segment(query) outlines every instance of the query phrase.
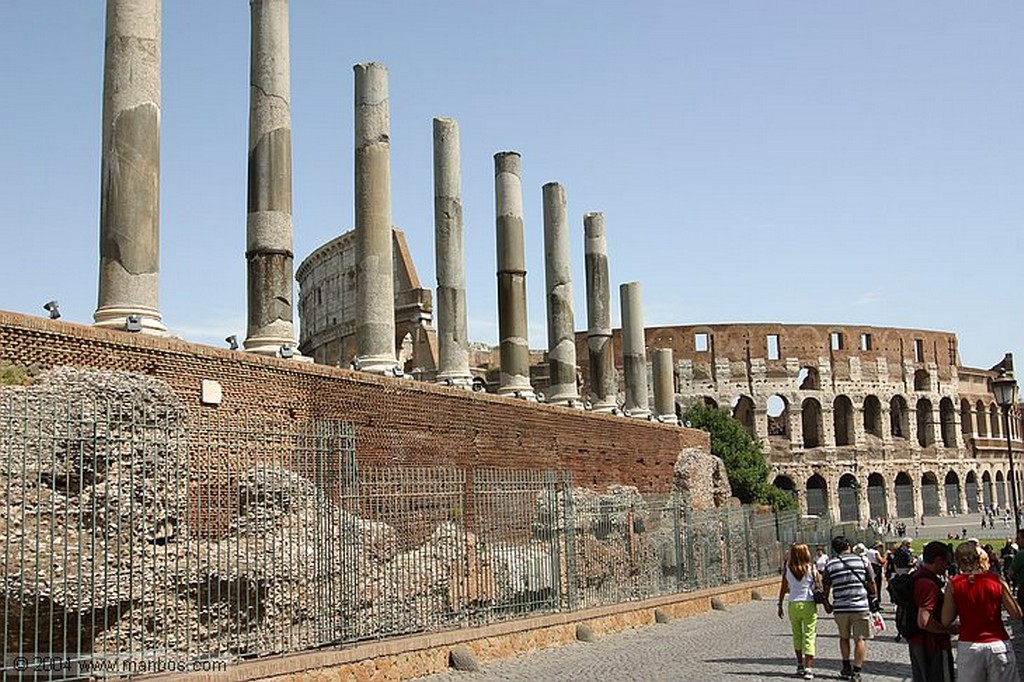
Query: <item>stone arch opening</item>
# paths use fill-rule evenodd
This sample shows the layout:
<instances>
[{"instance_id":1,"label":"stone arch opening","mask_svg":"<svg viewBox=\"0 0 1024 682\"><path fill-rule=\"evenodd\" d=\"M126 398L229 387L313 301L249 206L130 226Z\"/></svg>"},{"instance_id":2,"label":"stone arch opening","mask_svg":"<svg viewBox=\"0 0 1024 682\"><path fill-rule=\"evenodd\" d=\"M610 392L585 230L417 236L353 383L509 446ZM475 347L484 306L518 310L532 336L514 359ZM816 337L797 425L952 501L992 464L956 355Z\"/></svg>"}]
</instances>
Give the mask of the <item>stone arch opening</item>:
<instances>
[{"instance_id":1,"label":"stone arch opening","mask_svg":"<svg viewBox=\"0 0 1024 682\"><path fill-rule=\"evenodd\" d=\"M971 406L969 401L965 399L961 399L960 411L961 427L961 431L964 436L969 436L974 432L972 431L973 421L971 417Z\"/></svg>"},{"instance_id":2,"label":"stone arch opening","mask_svg":"<svg viewBox=\"0 0 1024 682\"><path fill-rule=\"evenodd\" d=\"M926 392L931 390L931 382L929 373L923 369L919 369L915 371L914 378L914 390L920 392Z\"/></svg>"},{"instance_id":3,"label":"stone arch opening","mask_svg":"<svg viewBox=\"0 0 1024 682\"><path fill-rule=\"evenodd\" d=\"M805 366L800 369L797 377L799 390L821 390L820 375L818 370L811 366Z\"/></svg>"},{"instance_id":4,"label":"stone arch opening","mask_svg":"<svg viewBox=\"0 0 1024 682\"><path fill-rule=\"evenodd\" d=\"M801 409L801 415L803 431L803 444L804 448L814 448L823 446L823 440L822 436L823 426L821 407L819 402L813 398L808 398L803 401Z\"/></svg>"},{"instance_id":5,"label":"stone arch opening","mask_svg":"<svg viewBox=\"0 0 1024 682\"><path fill-rule=\"evenodd\" d=\"M838 484L838 490L840 513L840 522L858 521L858 489L859 485L855 477L851 474L847 473L840 477Z\"/></svg>"},{"instance_id":6,"label":"stone arch opening","mask_svg":"<svg viewBox=\"0 0 1024 682\"><path fill-rule=\"evenodd\" d=\"M992 438L997 438L1001 437L1001 426L999 408L994 404L989 407L990 425L990 433Z\"/></svg>"},{"instance_id":7,"label":"stone arch opening","mask_svg":"<svg viewBox=\"0 0 1024 682\"><path fill-rule=\"evenodd\" d=\"M741 395L736 400L733 409L733 417L740 422L750 435L756 439L755 412L753 400L749 396Z\"/></svg>"},{"instance_id":8,"label":"stone arch opening","mask_svg":"<svg viewBox=\"0 0 1024 682\"><path fill-rule=\"evenodd\" d=\"M968 513L974 513L980 511L979 500L979 490L977 476L976 472L972 470L967 472L965 479L964 488Z\"/></svg>"},{"instance_id":9,"label":"stone arch opening","mask_svg":"<svg viewBox=\"0 0 1024 682\"><path fill-rule=\"evenodd\" d=\"M835 445L840 446L844 446L853 445L855 440L854 423L854 412L853 405L848 396L840 395L835 398L833 405Z\"/></svg>"},{"instance_id":10,"label":"stone arch opening","mask_svg":"<svg viewBox=\"0 0 1024 682\"><path fill-rule=\"evenodd\" d=\"M917 401L916 408L917 441L921 447L929 447L935 444L935 438L933 426L932 415L933 406L930 400L926 398L922 398Z\"/></svg>"},{"instance_id":11,"label":"stone arch opening","mask_svg":"<svg viewBox=\"0 0 1024 682\"><path fill-rule=\"evenodd\" d=\"M916 516L914 504L914 492L912 479L907 472L902 471L897 474L894 483L894 487L897 517L908 518L912 518Z\"/></svg>"},{"instance_id":12,"label":"stone arch opening","mask_svg":"<svg viewBox=\"0 0 1024 682\"><path fill-rule=\"evenodd\" d=\"M882 427L881 404L877 396L872 395L868 395L865 399L863 406L864 429L866 434L881 438L882 436Z\"/></svg>"},{"instance_id":13,"label":"stone arch opening","mask_svg":"<svg viewBox=\"0 0 1024 682\"><path fill-rule=\"evenodd\" d=\"M953 470L949 470L945 476L944 485L944 489L946 501L946 512L958 511L962 513L964 510L960 508L959 502L960 492L960 480L958 475Z\"/></svg>"},{"instance_id":14,"label":"stone arch opening","mask_svg":"<svg viewBox=\"0 0 1024 682\"><path fill-rule=\"evenodd\" d=\"M950 398L945 397L940 400L940 428L942 443L944 447L949 448L956 447L956 421L954 404Z\"/></svg>"},{"instance_id":15,"label":"stone arch opening","mask_svg":"<svg viewBox=\"0 0 1024 682\"><path fill-rule=\"evenodd\" d=\"M904 398L899 395L895 395L890 401L890 429L892 437L907 439L909 432L909 417L907 404Z\"/></svg>"},{"instance_id":16,"label":"stone arch opening","mask_svg":"<svg viewBox=\"0 0 1024 682\"><path fill-rule=\"evenodd\" d=\"M795 483L793 479L787 475L781 474L776 476L772 483L776 487L784 491L796 500L798 496Z\"/></svg>"},{"instance_id":17,"label":"stone arch opening","mask_svg":"<svg viewBox=\"0 0 1024 682\"><path fill-rule=\"evenodd\" d=\"M709 396L702 396L701 400L702 400L705 405L714 409L718 409L719 407L718 403L713 397Z\"/></svg>"},{"instance_id":18,"label":"stone arch opening","mask_svg":"<svg viewBox=\"0 0 1024 682\"><path fill-rule=\"evenodd\" d=\"M996 504L1001 508L1006 508L1007 491L1002 471L997 471L995 475Z\"/></svg>"},{"instance_id":19,"label":"stone arch opening","mask_svg":"<svg viewBox=\"0 0 1024 682\"><path fill-rule=\"evenodd\" d=\"M921 478L922 514L926 516L938 516L940 513L940 508L938 496L938 484L936 476L933 472L925 472Z\"/></svg>"},{"instance_id":20,"label":"stone arch opening","mask_svg":"<svg viewBox=\"0 0 1024 682\"><path fill-rule=\"evenodd\" d=\"M769 437L789 438L790 434L789 421L789 403L783 396L776 394L768 398L766 404L766 409L768 433Z\"/></svg>"},{"instance_id":21,"label":"stone arch opening","mask_svg":"<svg viewBox=\"0 0 1024 682\"><path fill-rule=\"evenodd\" d=\"M987 427L988 413L982 401L978 400L975 407L976 425L977 427L976 432L979 437L987 437L988 432Z\"/></svg>"},{"instance_id":22,"label":"stone arch opening","mask_svg":"<svg viewBox=\"0 0 1024 682\"><path fill-rule=\"evenodd\" d=\"M807 481L806 485L807 507L807 513L811 515L828 516L827 493L827 484L824 478L817 474L813 474Z\"/></svg>"},{"instance_id":23,"label":"stone arch opening","mask_svg":"<svg viewBox=\"0 0 1024 682\"><path fill-rule=\"evenodd\" d=\"M982 474L982 485L981 489L982 499L982 504L986 507L992 506L994 498L993 485L992 477L990 472L986 470Z\"/></svg>"},{"instance_id":24,"label":"stone arch opening","mask_svg":"<svg viewBox=\"0 0 1024 682\"><path fill-rule=\"evenodd\" d=\"M867 487L869 514L871 518L887 517L888 515L884 477L879 472L873 472L868 476Z\"/></svg>"}]
</instances>

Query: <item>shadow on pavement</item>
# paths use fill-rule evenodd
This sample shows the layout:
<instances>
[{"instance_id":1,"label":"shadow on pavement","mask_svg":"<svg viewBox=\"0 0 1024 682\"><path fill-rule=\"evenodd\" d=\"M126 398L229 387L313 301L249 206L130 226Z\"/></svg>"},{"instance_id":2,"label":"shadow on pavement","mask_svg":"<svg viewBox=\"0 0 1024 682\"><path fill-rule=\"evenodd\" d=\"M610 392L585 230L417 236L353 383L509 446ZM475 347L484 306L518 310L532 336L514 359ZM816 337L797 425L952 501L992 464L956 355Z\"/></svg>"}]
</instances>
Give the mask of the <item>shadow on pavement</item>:
<instances>
[{"instance_id":1,"label":"shadow on pavement","mask_svg":"<svg viewBox=\"0 0 1024 682\"><path fill-rule=\"evenodd\" d=\"M744 657L710 659L706 662L729 664L735 666L760 666L762 670L736 670L729 672L730 676L752 676L766 678L795 678L795 658L761 657L756 658ZM865 677L902 681L911 679L910 663L896 663L884 661L874 662L869 659L865 664L863 671ZM815 658L815 679L840 679L841 659L821 656ZM785 667L785 672L765 672L764 667Z\"/></svg>"}]
</instances>

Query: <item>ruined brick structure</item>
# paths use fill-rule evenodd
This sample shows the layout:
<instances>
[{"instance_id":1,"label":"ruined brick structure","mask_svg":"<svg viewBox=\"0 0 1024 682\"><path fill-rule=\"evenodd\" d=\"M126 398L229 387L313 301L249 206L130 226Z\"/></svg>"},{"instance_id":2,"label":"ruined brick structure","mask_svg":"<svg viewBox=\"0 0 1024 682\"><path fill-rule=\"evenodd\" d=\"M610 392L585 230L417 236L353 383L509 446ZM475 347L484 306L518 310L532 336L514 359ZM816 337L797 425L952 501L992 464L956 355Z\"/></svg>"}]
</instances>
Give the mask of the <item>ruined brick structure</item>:
<instances>
[{"instance_id":1,"label":"ruined brick structure","mask_svg":"<svg viewBox=\"0 0 1024 682\"><path fill-rule=\"evenodd\" d=\"M762 324L725 324L646 328L646 347L673 349L677 414L698 399L728 410L766 447L775 485L791 491L807 513L832 515L843 520L945 514L954 509L976 511L980 504L1009 504L1008 463L1003 417L992 392L991 380L998 372L961 366L955 333L858 326ZM1013 409L1009 422L1014 453L1022 453L1020 409ZM579 362L587 363L587 334L576 334ZM613 339L621 386L621 332L615 329Z\"/></svg>"}]
</instances>

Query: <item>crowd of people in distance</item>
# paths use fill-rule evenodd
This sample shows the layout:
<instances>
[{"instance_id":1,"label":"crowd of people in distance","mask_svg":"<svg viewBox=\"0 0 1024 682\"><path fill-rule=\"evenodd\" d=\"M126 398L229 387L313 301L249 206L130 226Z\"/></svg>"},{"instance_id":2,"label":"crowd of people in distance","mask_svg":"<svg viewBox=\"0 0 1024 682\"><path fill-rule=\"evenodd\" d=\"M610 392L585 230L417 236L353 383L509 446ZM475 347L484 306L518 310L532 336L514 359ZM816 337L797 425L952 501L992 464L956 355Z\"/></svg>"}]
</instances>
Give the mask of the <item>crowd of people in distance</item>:
<instances>
[{"instance_id":1,"label":"crowd of people in distance","mask_svg":"<svg viewBox=\"0 0 1024 682\"><path fill-rule=\"evenodd\" d=\"M897 640L907 641L913 682L1021 682L1009 633L1003 623L1003 614L1020 621L1024 582L1024 530L1020 532L997 553L992 546L969 538L956 546L938 540L926 543L921 554L915 557L908 537L887 548L881 542L870 548L839 535L831 540L831 557L820 544L813 557L807 544L794 543L789 549L782 572L778 598L778 617L789 616L798 676L806 680L814 680L818 610L819 603L834 620L838 629L842 679L860 682L867 651L867 640L886 627L880 613L883 579L889 583L888 592L896 608ZM955 660L953 653L953 637L957 637ZM788 594L788 611L783 608Z\"/></svg>"}]
</instances>

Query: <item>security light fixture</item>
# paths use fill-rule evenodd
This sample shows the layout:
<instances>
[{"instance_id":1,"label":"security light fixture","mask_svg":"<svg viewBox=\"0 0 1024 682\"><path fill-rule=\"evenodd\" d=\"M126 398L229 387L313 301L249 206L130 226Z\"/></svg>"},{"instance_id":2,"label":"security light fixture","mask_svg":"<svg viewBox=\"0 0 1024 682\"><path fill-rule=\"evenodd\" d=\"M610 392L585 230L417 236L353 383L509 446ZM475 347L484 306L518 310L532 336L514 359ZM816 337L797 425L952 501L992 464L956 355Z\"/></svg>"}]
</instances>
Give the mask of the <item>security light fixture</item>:
<instances>
[{"instance_id":1,"label":"security light fixture","mask_svg":"<svg viewBox=\"0 0 1024 682\"><path fill-rule=\"evenodd\" d=\"M48 302L42 307L49 313L49 319L59 319L61 316L57 300L52 300Z\"/></svg>"},{"instance_id":2,"label":"security light fixture","mask_svg":"<svg viewBox=\"0 0 1024 682\"><path fill-rule=\"evenodd\" d=\"M399 378L404 377L404 371L400 366L396 365L391 368L391 373L394 377Z\"/></svg>"},{"instance_id":3,"label":"security light fixture","mask_svg":"<svg viewBox=\"0 0 1024 682\"><path fill-rule=\"evenodd\" d=\"M350 364L350 368L355 371L361 371L361 363L358 357L351 360Z\"/></svg>"},{"instance_id":4,"label":"security light fixture","mask_svg":"<svg viewBox=\"0 0 1024 682\"><path fill-rule=\"evenodd\" d=\"M125 324L125 330L129 332L141 332L142 330L141 316L137 314L131 314L127 316Z\"/></svg>"},{"instance_id":5,"label":"security light fixture","mask_svg":"<svg viewBox=\"0 0 1024 682\"><path fill-rule=\"evenodd\" d=\"M236 335L231 335L227 337L226 336L225 341L228 345L230 350L237 350L239 347Z\"/></svg>"},{"instance_id":6,"label":"security light fixture","mask_svg":"<svg viewBox=\"0 0 1024 682\"><path fill-rule=\"evenodd\" d=\"M280 357L285 359L292 358L294 354L293 347L289 344L282 344L279 351Z\"/></svg>"}]
</instances>

